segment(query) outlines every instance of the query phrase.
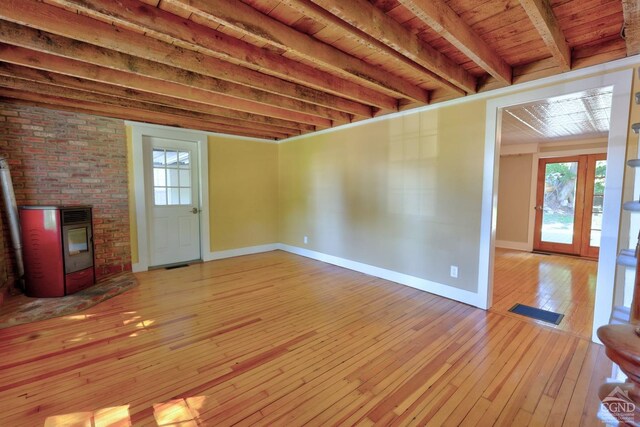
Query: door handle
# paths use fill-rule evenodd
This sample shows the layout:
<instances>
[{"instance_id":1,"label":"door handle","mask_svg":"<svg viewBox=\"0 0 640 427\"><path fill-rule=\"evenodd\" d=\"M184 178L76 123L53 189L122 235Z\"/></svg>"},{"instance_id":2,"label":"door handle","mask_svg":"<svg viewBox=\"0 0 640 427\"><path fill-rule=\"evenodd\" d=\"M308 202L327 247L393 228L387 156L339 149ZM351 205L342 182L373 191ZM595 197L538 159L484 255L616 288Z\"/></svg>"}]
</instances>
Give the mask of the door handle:
<instances>
[{"instance_id":1,"label":"door handle","mask_svg":"<svg viewBox=\"0 0 640 427\"><path fill-rule=\"evenodd\" d=\"M541 206L534 206L534 209L537 210L541 210L544 208Z\"/></svg>"},{"instance_id":2,"label":"door handle","mask_svg":"<svg viewBox=\"0 0 640 427\"><path fill-rule=\"evenodd\" d=\"M196 207L194 207L193 209L192 207L191 213L196 214L202 211Z\"/></svg>"}]
</instances>

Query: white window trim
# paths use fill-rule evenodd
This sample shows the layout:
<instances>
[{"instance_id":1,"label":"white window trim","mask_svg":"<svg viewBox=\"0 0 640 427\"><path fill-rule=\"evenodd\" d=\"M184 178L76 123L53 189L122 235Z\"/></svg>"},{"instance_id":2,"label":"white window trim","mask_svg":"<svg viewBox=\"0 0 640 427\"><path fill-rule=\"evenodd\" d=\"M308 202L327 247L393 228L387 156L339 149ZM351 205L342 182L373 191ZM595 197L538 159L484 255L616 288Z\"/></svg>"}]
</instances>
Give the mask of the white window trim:
<instances>
[{"instance_id":1,"label":"white window trim","mask_svg":"<svg viewBox=\"0 0 640 427\"><path fill-rule=\"evenodd\" d=\"M134 175L134 187L137 228L138 254L138 263L132 264L132 270L136 272L147 271L149 267L149 258L146 205L143 142L143 137L151 137L189 141L196 143L198 148L199 199L200 217L200 256L202 260L208 259L210 253L209 210L209 200L208 142L207 133L196 131L129 121L125 121L125 125L132 127L132 155Z\"/></svg>"},{"instance_id":2,"label":"white window trim","mask_svg":"<svg viewBox=\"0 0 640 427\"><path fill-rule=\"evenodd\" d=\"M615 283L616 265L616 257L618 249L621 207L628 131L633 68L537 89L489 100L486 107L485 149L482 199L478 289L480 300L485 302L485 308L492 307L493 275L497 210L497 194L500 147L499 129L501 117L499 108L605 86L613 86L613 95L610 127L607 152L608 165L603 214L603 228L596 287L592 341L599 342L596 333L598 327L609 323L609 319L612 311Z\"/></svg>"}]
</instances>

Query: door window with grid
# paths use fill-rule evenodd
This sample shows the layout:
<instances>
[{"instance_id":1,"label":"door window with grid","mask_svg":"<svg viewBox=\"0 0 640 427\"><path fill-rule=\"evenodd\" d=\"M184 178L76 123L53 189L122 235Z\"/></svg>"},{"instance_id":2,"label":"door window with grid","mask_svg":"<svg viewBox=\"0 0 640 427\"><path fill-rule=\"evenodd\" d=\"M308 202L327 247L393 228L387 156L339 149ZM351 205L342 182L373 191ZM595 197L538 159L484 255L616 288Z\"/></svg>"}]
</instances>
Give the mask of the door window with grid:
<instances>
[{"instance_id":1,"label":"door window with grid","mask_svg":"<svg viewBox=\"0 0 640 427\"><path fill-rule=\"evenodd\" d=\"M188 151L180 151L158 148L154 148L152 153L153 161L154 204L157 206L180 205L192 205L192 184L191 153Z\"/></svg>"}]
</instances>

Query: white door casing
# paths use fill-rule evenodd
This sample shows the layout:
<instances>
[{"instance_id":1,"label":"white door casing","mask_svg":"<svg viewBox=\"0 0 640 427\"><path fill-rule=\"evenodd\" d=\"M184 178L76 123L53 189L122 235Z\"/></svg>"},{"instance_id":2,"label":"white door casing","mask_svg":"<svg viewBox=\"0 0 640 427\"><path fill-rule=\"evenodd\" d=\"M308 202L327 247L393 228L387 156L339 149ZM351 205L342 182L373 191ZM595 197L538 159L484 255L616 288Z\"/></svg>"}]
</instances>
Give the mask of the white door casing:
<instances>
[{"instance_id":1,"label":"white door casing","mask_svg":"<svg viewBox=\"0 0 640 427\"><path fill-rule=\"evenodd\" d=\"M145 177L145 194L147 210L149 265L154 266L172 264L200 259L201 255L200 244L200 218L198 182L198 148L196 142L165 139L156 137L144 136L143 141Z\"/></svg>"},{"instance_id":2,"label":"white door casing","mask_svg":"<svg viewBox=\"0 0 640 427\"><path fill-rule=\"evenodd\" d=\"M210 260L209 210L208 145L208 134L204 132L130 121L125 121L126 126L131 126L131 134L133 178L135 205L135 225L134 236L137 237L138 259L131 264L134 272L147 271L150 265L149 246L149 233L147 209L149 205L145 191L147 179L145 175L143 141L145 137L152 137L164 139L192 142L197 148L197 163L199 191L198 197L200 213L200 254L199 259Z\"/></svg>"}]
</instances>

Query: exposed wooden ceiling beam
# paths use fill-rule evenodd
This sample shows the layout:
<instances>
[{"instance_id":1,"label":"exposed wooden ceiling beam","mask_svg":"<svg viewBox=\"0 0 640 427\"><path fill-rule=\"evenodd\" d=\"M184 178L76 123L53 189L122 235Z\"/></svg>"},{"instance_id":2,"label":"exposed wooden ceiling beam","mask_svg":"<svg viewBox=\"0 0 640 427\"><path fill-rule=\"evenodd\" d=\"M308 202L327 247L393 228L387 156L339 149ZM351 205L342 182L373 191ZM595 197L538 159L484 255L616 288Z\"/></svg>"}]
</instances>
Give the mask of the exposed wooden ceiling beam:
<instances>
[{"instance_id":1,"label":"exposed wooden ceiling beam","mask_svg":"<svg viewBox=\"0 0 640 427\"><path fill-rule=\"evenodd\" d=\"M132 56L127 60L131 65L132 57L137 61L155 61L172 68L172 74L179 74L178 69L193 72L206 89L234 97L327 118L340 123L348 123L351 119L347 113L306 101L316 101L320 98L327 102L329 97L336 103L335 108L340 104L340 108L358 110L359 115L372 116L371 109L367 106L308 88L306 92L294 84L197 53L180 48L135 32L124 30L102 22L33 0L3 0L0 4L0 17L12 22L18 23L104 48L113 50ZM258 74L254 76L246 76L247 82L259 82L262 78L266 79L268 84L276 86L278 92L305 99L304 101L229 81L231 77L224 80L220 77L247 74ZM126 66L130 71L151 75L127 64ZM159 64L154 62L150 68L158 68ZM193 78L189 76L180 83Z\"/></svg>"},{"instance_id":2,"label":"exposed wooden ceiling beam","mask_svg":"<svg viewBox=\"0 0 640 427\"><path fill-rule=\"evenodd\" d=\"M640 0L622 0L624 20L624 32L627 51L628 56L634 55L640 53Z\"/></svg>"},{"instance_id":3,"label":"exposed wooden ceiling beam","mask_svg":"<svg viewBox=\"0 0 640 427\"><path fill-rule=\"evenodd\" d=\"M286 135L290 136L300 134L300 132L288 129L276 129L262 125L251 126L246 124L239 125L226 123L222 119L201 113L194 112L190 113L180 109L121 98L63 87L50 84L0 75L0 86L5 91L10 89L71 100L91 102L97 104L130 109L142 110L156 114L160 118L168 119L170 118L191 120L201 122L201 126L208 125L231 132L238 131L252 131L259 132L263 135L272 135L277 136Z\"/></svg>"},{"instance_id":4,"label":"exposed wooden ceiling beam","mask_svg":"<svg viewBox=\"0 0 640 427\"><path fill-rule=\"evenodd\" d=\"M182 122L178 120L165 121L153 117L154 114L134 112L122 108L109 110L103 106L94 106L90 103L82 103L82 106L75 102L62 99L57 99L53 97L48 97L37 94L28 94L16 91L12 94L15 96L24 96L22 98L3 96L5 94L0 94L0 102L9 102L21 105L45 108L53 110L66 111L91 115L115 118L125 120L132 120L174 127L193 129L193 124ZM237 131L234 135L271 140L276 140L277 138L252 132L247 132ZM198 129L211 132L224 133L222 129L212 128L210 129ZM38 98L38 101L27 100L29 95Z\"/></svg>"},{"instance_id":5,"label":"exposed wooden ceiling beam","mask_svg":"<svg viewBox=\"0 0 640 427\"><path fill-rule=\"evenodd\" d=\"M266 134L255 130L245 129L234 130L230 127L214 125L196 120L177 116L166 116L135 108L126 108L103 105L87 101L74 100L7 88L3 88L0 96L18 100L30 101L32 105L54 109L63 109L101 116L159 124L184 128L239 135L269 139L277 139L286 138L286 135Z\"/></svg>"},{"instance_id":6,"label":"exposed wooden ceiling beam","mask_svg":"<svg viewBox=\"0 0 640 427\"><path fill-rule=\"evenodd\" d=\"M394 96L407 98L424 103L429 103L429 95L426 91L377 67L345 53L334 47L321 42L278 21L237 0L218 0L214 2L203 0L165 0L160 4L160 8L169 6L184 9L203 21L227 26L311 62L322 69L339 74L343 77Z\"/></svg>"},{"instance_id":7,"label":"exposed wooden ceiling beam","mask_svg":"<svg viewBox=\"0 0 640 427\"><path fill-rule=\"evenodd\" d=\"M520 3L539 33L563 72L571 69L571 50L559 25L548 0L520 0Z\"/></svg>"},{"instance_id":8,"label":"exposed wooden ceiling beam","mask_svg":"<svg viewBox=\"0 0 640 427\"><path fill-rule=\"evenodd\" d=\"M623 39L612 39L599 44L582 47L577 47L572 50L572 70L576 70L611 61L626 56L626 47ZM562 72L559 67L555 58L551 57L514 67L513 78L513 83L517 84L532 81L546 77L556 75ZM503 87L494 79L489 79L480 89L481 93Z\"/></svg>"},{"instance_id":9,"label":"exposed wooden ceiling beam","mask_svg":"<svg viewBox=\"0 0 640 427\"><path fill-rule=\"evenodd\" d=\"M109 0L47 0L47 2L75 11L80 12L123 28L128 28L171 44L195 51L287 80L382 109L390 111L397 111L397 99L371 89L287 58L268 49L261 48L187 19L182 18L153 6L146 5L136 0L120 0L116 2ZM266 90L278 91L279 87L266 78L251 82L255 87ZM245 84L255 73L246 76L233 73L234 81ZM344 111L364 116L367 110ZM321 103L320 105L337 108L336 105ZM322 100L321 96L315 95L318 100ZM299 87L300 92L306 90Z\"/></svg>"},{"instance_id":10,"label":"exposed wooden ceiling beam","mask_svg":"<svg viewBox=\"0 0 640 427\"><path fill-rule=\"evenodd\" d=\"M312 0L312 1L363 31L382 41L389 46L407 57L468 92L476 92L476 79L457 64L444 55L427 44L414 34L366 0L351 0L347 1L335 0Z\"/></svg>"},{"instance_id":11,"label":"exposed wooden ceiling beam","mask_svg":"<svg viewBox=\"0 0 640 427\"><path fill-rule=\"evenodd\" d=\"M209 115L225 121L226 123L241 126L263 126L271 127L275 130L281 129L285 133L284 129L306 132L315 130L314 126L279 119L239 112L231 112L227 109L167 96L144 92L129 88L87 80L75 77L27 67L0 62L0 75L53 84L60 86L128 99L172 107L191 112L197 112Z\"/></svg>"},{"instance_id":12,"label":"exposed wooden ceiling beam","mask_svg":"<svg viewBox=\"0 0 640 427\"><path fill-rule=\"evenodd\" d=\"M491 48L442 0L398 0L420 19L495 78L505 84L510 85L512 78L512 68Z\"/></svg>"},{"instance_id":13,"label":"exposed wooden ceiling beam","mask_svg":"<svg viewBox=\"0 0 640 427\"><path fill-rule=\"evenodd\" d=\"M21 86L10 86L16 89L26 90L25 82L39 83L45 87L51 85L64 91L69 91L70 95L65 97L127 107L141 108L150 111L164 112L170 114L194 118L207 122L235 126L239 128L246 127L268 132L270 131L295 135L300 134L301 130L289 126L285 127L276 125L252 122L214 115L207 111L205 105L194 103L183 104L180 100L134 91L116 86L93 82L73 77L0 62L0 76L21 80ZM52 90L47 93L53 96L62 96L61 93ZM201 108L199 110L188 108L191 104ZM156 103L157 99L163 99L165 103Z\"/></svg>"},{"instance_id":14,"label":"exposed wooden ceiling beam","mask_svg":"<svg viewBox=\"0 0 640 427\"><path fill-rule=\"evenodd\" d=\"M309 0L281 0L281 3L286 5L308 17L329 27L334 28L339 28L346 37L365 47L374 54L380 54L392 60L393 67L397 67L420 78L428 74L428 79L436 83L445 90L453 92L459 95L464 95L467 93L455 85L430 71L368 34L351 25Z\"/></svg>"},{"instance_id":15,"label":"exposed wooden ceiling beam","mask_svg":"<svg viewBox=\"0 0 640 427\"><path fill-rule=\"evenodd\" d=\"M37 31L26 27L0 20L0 41L30 49L25 51L5 45L0 47L0 60L41 69L141 90L181 98L236 110L319 126L324 128L332 126L332 120L300 112L296 112L232 97L211 91L205 82L196 74L178 71L164 65L151 62L62 37ZM134 68L139 74L130 73L130 68ZM74 57L80 60L69 59Z\"/></svg>"}]
</instances>

